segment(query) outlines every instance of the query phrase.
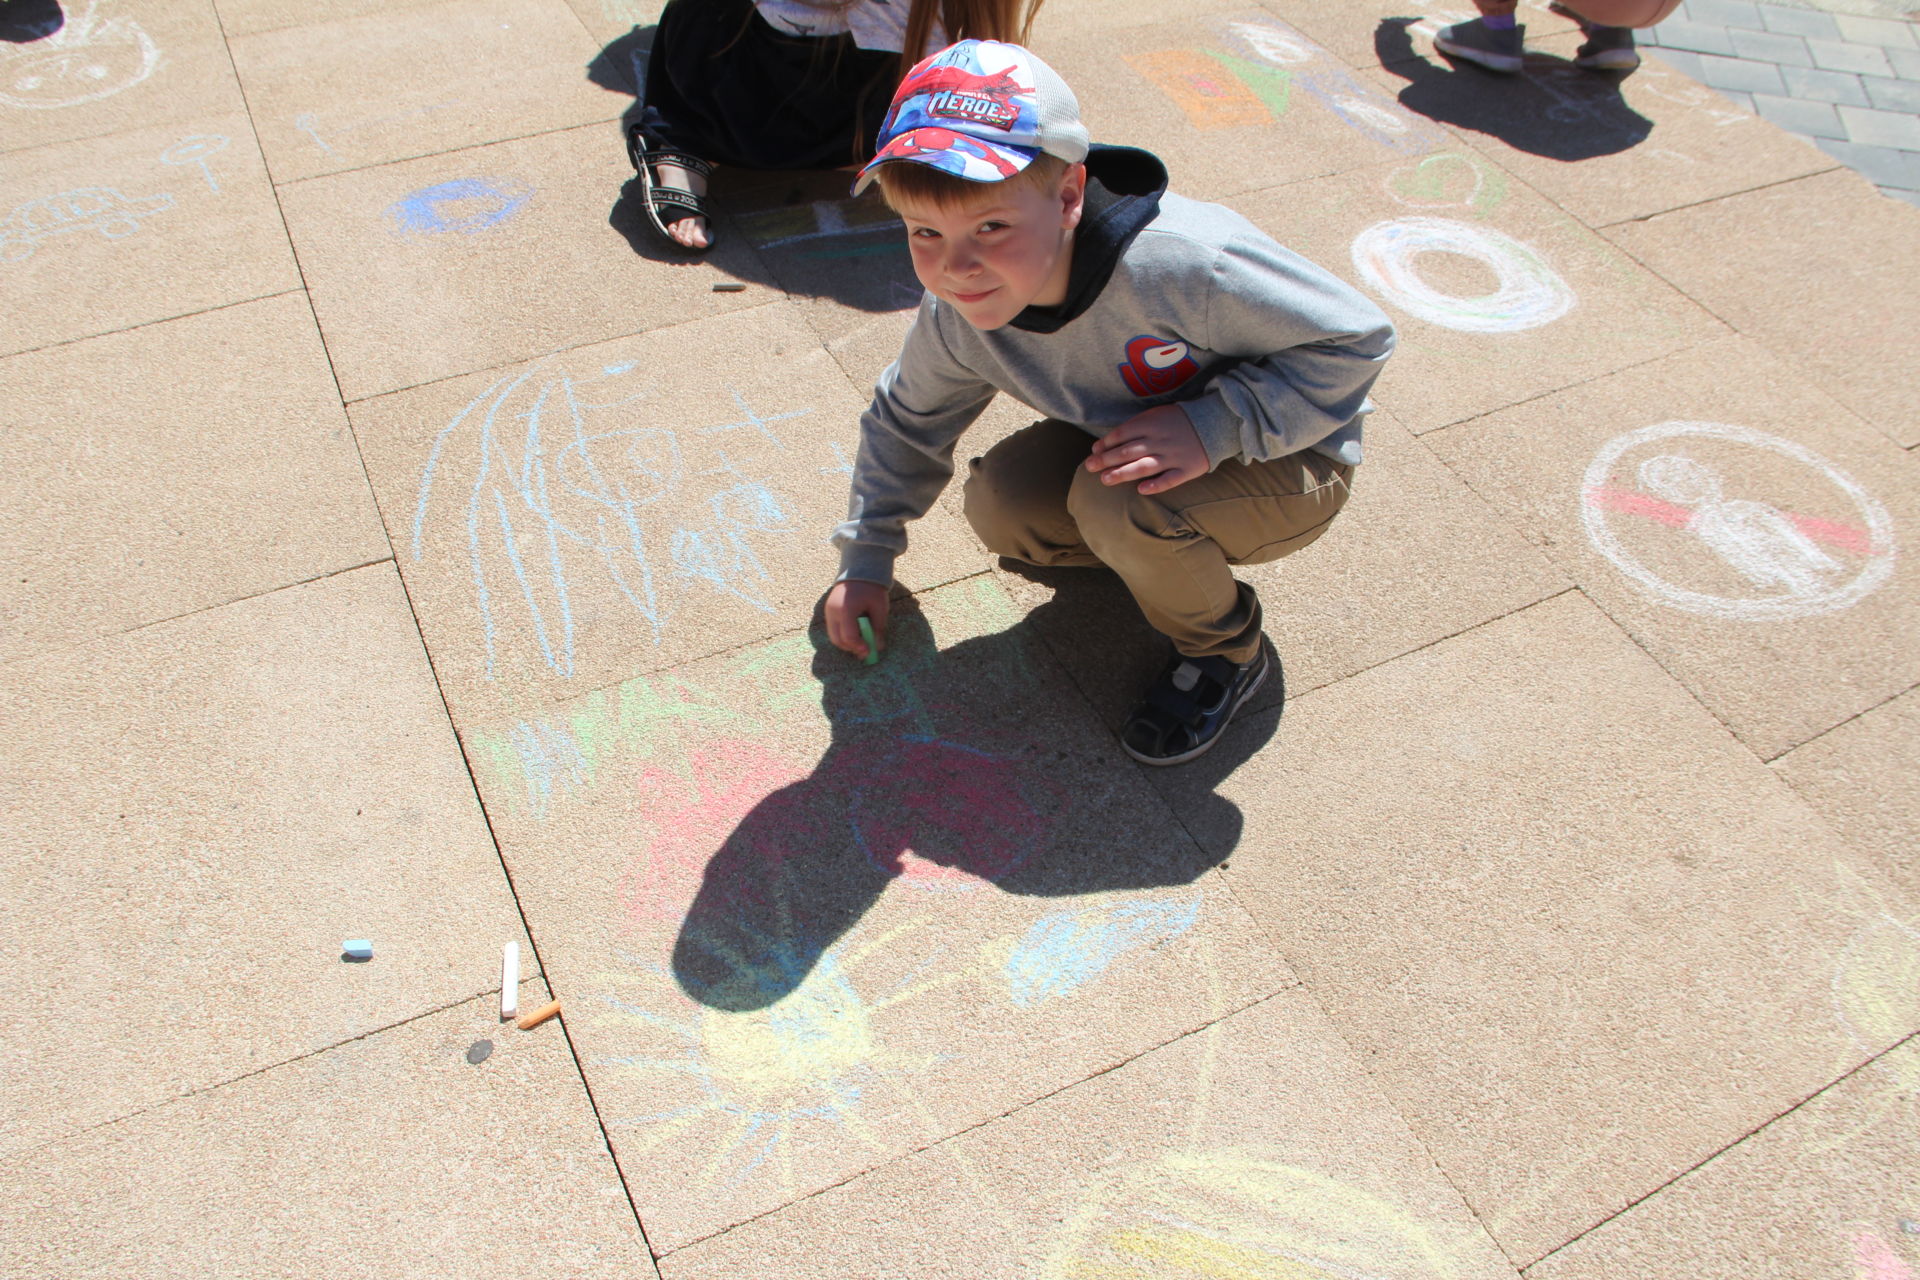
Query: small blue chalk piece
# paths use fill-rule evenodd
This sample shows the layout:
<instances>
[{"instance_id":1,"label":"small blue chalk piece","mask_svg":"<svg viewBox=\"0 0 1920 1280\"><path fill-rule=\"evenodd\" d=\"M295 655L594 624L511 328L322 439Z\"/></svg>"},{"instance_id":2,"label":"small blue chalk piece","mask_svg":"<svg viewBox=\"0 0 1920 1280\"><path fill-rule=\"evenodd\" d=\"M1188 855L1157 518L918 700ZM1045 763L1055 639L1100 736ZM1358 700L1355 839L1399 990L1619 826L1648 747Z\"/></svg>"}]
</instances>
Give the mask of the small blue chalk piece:
<instances>
[{"instance_id":1,"label":"small blue chalk piece","mask_svg":"<svg viewBox=\"0 0 1920 1280\"><path fill-rule=\"evenodd\" d=\"M373 945L371 941L366 939L346 939L341 945L343 958L362 961L369 960L373 957Z\"/></svg>"}]
</instances>

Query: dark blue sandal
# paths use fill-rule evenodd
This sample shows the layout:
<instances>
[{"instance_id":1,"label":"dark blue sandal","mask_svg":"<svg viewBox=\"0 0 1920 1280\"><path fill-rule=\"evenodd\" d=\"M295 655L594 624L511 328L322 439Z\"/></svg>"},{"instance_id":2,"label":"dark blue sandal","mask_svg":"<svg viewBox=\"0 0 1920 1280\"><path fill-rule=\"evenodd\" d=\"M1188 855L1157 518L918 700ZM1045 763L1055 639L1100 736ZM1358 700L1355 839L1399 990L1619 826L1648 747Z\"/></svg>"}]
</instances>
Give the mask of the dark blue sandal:
<instances>
[{"instance_id":1,"label":"dark blue sandal","mask_svg":"<svg viewBox=\"0 0 1920 1280\"><path fill-rule=\"evenodd\" d=\"M661 143L648 135L640 125L631 125L626 133L629 157L642 183L642 202L649 221L664 242L674 249L691 254L703 254L711 249L713 242L713 219L706 206L704 197L684 188L662 184L656 166L663 164L676 165L709 180L713 169L709 162ZM691 217L707 218L709 233L708 245L699 247L685 245L671 236L669 226Z\"/></svg>"},{"instance_id":2,"label":"dark blue sandal","mask_svg":"<svg viewBox=\"0 0 1920 1280\"><path fill-rule=\"evenodd\" d=\"M1182 763L1203 754L1215 744L1237 710L1264 684L1272 664L1264 638L1253 659L1242 665L1217 657L1188 658L1176 653L1123 727L1120 743L1130 756L1145 764L1160 766Z\"/></svg>"}]
</instances>

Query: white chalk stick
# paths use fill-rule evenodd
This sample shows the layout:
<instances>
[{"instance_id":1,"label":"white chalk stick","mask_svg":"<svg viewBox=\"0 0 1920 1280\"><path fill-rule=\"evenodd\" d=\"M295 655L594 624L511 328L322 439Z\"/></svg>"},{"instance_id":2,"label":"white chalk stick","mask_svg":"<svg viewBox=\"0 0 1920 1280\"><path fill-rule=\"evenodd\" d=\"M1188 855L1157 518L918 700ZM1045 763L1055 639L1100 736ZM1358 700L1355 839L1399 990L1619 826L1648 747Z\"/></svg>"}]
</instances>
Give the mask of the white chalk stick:
<instances>
[{"instance_id":1,"label":"white chalk stick","mask_svg":"<svg viewBox=\"0 0 1920 1280\"><path fill-rule=\"evenodd\" d=\"M518 1010L519 960L518 942L508 942L503 946L502 961L500 1017L503 1021L516 1018Z\"/></svg>"}]
</instances>

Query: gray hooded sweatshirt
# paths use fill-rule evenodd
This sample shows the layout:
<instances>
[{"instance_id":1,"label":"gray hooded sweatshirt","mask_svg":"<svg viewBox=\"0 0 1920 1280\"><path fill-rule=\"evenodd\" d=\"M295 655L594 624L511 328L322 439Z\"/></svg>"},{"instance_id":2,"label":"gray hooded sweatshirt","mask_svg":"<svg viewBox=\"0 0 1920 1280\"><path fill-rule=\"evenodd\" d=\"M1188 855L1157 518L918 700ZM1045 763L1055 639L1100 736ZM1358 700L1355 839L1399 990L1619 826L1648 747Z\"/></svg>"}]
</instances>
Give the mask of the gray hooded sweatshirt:
<instances>
[{"instance_id":1,"label":"gray hooded sweatshirt","mask_svg":"<svg viewBox=\"0 0 1920 1280\"><path fill-rule=\"evenodd\" d=\"M1283 247L1230 209L1165 193L1166 170L1154 156L1131 148L1095 147L1089 157L1087 209L1076 235L1066 301L1056 308L1029 307L1000 329L981 332L930 293L924 296L899 358L879 378L872 407L863 415L847 520L832 535L842 554L840 577L891 584L894 560L907 547L905 524L927 512L953 474L954 444L999 391L1014 397L1040 414L1082 426L1093 439L1153 406L1176 403L1185 411L1214 468L1227 460L1262 461L1309 449L1353 465L1361 459L1361 418L1373 408L1366 397L1394 343L1392 326L1378 307L1336 277Z\"/></svg>"}]
</instances>

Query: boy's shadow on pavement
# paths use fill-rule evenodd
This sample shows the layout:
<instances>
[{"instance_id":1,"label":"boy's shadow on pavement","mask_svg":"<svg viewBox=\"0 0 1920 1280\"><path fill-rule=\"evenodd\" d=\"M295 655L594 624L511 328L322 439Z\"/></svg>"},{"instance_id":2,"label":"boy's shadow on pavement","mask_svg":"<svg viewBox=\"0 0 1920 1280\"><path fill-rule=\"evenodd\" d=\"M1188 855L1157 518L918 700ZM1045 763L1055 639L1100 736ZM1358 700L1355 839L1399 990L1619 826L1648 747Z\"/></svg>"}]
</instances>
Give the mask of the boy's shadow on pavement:
<instances>
[{"instance_id":1,"label":"boy's shadow on pavement","mask_svg":"<svg viewBox=\"0 0 1920 1280\"><path fill-rule=\"evenodd\" d=\"M710 184L708 199L716 245L707 255L693 256L665 245L646 215L642 185L637 176L624 183L607 224L626 239L636 255L658 263L710 266L735 279L778 289L795 296L824 298L864 312L895 312L917 307L922 290L915 276L901 224L872 188L858 199L848 194L854 175L846 171L755 171L720 165ZM639 92L656 27L637 27L606 45L587 66L587 79L605 89L635 97L621 117L621 141L641 111Z\"/></svg>"},{"instance_id":2,"label":"boy's shadow on pavement","mask_svg":"<svg viewBox=\"0 0 1920 1280\"><path fill-rule=\"evenodd\" d=\"M895 592L891 646L873 667L828 646L816 608L812 669L832 740L811 775L768 794L739 822L711 858L672 951L672 970L681 987L702 1005L733 1012L766 1008L798 988L821 958L897 880L912 877L904 892L980 891L970 877L1012 894L1052 897L1187 885L1230 855L1241 830L1241 813L1213 789L1271 737L1277 716L1236 723L1213 751L1187 766L1186 793L1205 796L1187 824L1209 832L1215 848L1203 851L1171 817L1148 779L1094 720L1040 642L1038 630L1069 625L1043 615L1076 608L1065 590L1010 628L938 649L914 598Z\"/></svg>"},{"instance_id":3,"label":"boy's shadow on pavement","mask_svg":"<svg viewBox=\"0 0 1920 1280\"><path fill-rule=\"evenodd\" d=\"M1437 122L1489 135L1522 152L1570 162L1623 152L1647 139L1654 124L1627 105L1620 93L1620 75L1584 71L1565 59L1529 52L1521 74L1501 76L1465 62L1430 61L1417 53L1408 30L1419 18L1383 18L1375 32L1375 50L1384 71L1409 81L1397 96L1403 107Z\"/></svg>"}]
</instances>

